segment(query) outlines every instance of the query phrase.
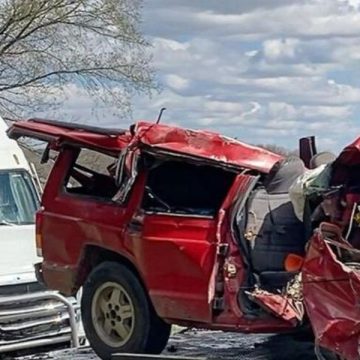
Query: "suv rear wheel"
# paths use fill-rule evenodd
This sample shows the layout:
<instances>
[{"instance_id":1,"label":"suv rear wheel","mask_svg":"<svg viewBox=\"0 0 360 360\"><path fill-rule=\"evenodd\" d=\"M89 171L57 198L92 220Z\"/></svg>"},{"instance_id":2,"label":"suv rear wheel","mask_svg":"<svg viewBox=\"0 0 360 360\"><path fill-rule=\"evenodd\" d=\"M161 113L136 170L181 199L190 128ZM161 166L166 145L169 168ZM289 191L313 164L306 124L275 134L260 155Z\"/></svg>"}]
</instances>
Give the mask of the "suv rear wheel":
<instances>
[{"instance_id":1,"label":"suv rear wheel","mask_svg":"<svg viewBox=\"0 0 360 360\"><path fill-rule=\"evenodd\" d=\"M157 316L137 276L124 265L113 262L104 262L97 266L90 274L83 287L83 293L81 306L82 310L82 316L85 332L91 346L100 357L105 360L110 360L113 353L121 352L158 354L163 350L167 343L170 333L171 326L167 324Z\"/></svg>"}]
</instances>

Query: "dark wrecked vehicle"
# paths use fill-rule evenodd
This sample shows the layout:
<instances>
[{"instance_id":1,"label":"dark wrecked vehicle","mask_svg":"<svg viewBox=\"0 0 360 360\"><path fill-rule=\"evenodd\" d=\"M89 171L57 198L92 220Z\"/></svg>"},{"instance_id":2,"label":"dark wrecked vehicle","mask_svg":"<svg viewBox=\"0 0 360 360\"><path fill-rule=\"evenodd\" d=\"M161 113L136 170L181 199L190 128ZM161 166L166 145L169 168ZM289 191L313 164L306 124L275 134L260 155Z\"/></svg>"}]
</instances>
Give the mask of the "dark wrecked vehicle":
<instances>
[{"instance_id":1,"label":"dark wrecked vehicle","mask_svg":"<svg viewBox=\"0 0 360 360\"><path fill-rule=\"evenodd\" d=\"M110 359L112 352L160 353L168 341L171 324L239 332L281 332L299 328L307 323L311 324L318 348L323 347L348 360L359 359L360 314L358 300L360 289L360 226L360 188L357 180L360 175L360 139L345 149L333 163L308 172L298 158L283 159L278 155L210 132L186 130L164 125L141 122L126 130L102 129L41 120L16 122L7 133L11 138L30 137L48 142L43 158L45 162L51 152L57 152L57 157L42 197L42 208L37 214L37 246L42 252L44 260L37 268L38 275L48 287L72 296L83 285L82 316L88 340L102 359ZM82 157L84 153L90 158L99 154L109 158L101 172L83 164ZM310 146L301 153L310 155L314 149ZM302 157L309 164L309 156Z\"/></svg>"}]
</instances>

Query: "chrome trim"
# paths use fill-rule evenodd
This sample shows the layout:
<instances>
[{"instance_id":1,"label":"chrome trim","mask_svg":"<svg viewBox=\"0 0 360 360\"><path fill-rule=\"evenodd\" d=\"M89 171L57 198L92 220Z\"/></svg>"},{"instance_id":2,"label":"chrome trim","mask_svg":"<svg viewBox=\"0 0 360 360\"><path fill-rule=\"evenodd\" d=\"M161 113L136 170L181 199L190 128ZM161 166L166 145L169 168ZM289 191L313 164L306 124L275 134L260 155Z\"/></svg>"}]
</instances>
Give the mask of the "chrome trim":
<instances>
[{"instance_id":1,"label":"chrome trim","mask_svg":"<svg viewBox=\"0 0 360 360\"><path fill-rule=\"evenodd\" d=\"M36 305L24 308L17 308L9 310L0 310L0 320L2 321L15 320L20 319L24 320L27 318L33 318L38 316L41 317L50 316L58 314L62 310L66 310L65 306L61 303L51 303L47 304L41 305ZM77 311L80 309L79 305L73 304L75 311Z\"/></svg>"},{"instance_id":2,"label":"chrome trim","mask_svg":"<svg viewBox=\"0 0 360 360\"><path fill-rule=\"evenodd\" d=\"M10 352L13 351L17 351L36 347L52 345L64 343L71 341L71 336L69 335L64 335L62 336L52 337L44 339L40 339L32 340L14 344L1 345L0 349L0 353Z\"/></svg>"},{"instance_id":3,"label":"chrome trim","mask_svg":"<svg viewBox=\"0 0 360 360\"><path fill-rule=\"evenodd\" d=\"M13 344L21 344L25 342L44 339L48 338L52 338L53 339L59 336L68 336L68 342L71 342L71 329L70 327L66 327L59 330L53 330L41 333L41 334L30 336L25 339L5 340L0 340L0 353L2 352L2 348L4 345Z\"/></svg>"},{"instance_id":4,"label":"chrome trim","mask_svg":"<svg viewBox=\"0 0 360 360\"><path fill-rule=\"evenodd\" d=\"M32 321L27 321L16 324L0 325L0 330L5 331L10 331L25 330L33 327L51 324L60 324L66 320L69 320L71 333L69 337L73 347L79 347L79 339L78 332L76 311L78 307L73 305L75 300L70 300L54 291L43 291L41 292L37 292L19 295L4 296L0 296L0 307L3 306L25 305L25 314L23 313L22 319L30 316L34 320ZM51 318L46 318L48 307L35 306L26 308L29 302L37 301L38 300L54 300L61 303L68 313L59 313ZM15 315L15 320L18 318L22 309L10 309L7 311L2 311L3 318L0 314L0 323L4 320L8 320L12 313ZM22 349L28 347L24 345L30 341L18 339L17 345ZM35 344L39 343L41 345L33 345L36 346L41 346L45 344L52 344L46 339L38 339ZM39 313L42 308L46 311L38 317L40 318L34 319L34 315ZM0 345L0 352L9 351L11 350L4 350L8 345ZM46 331L37 335L40 337L47 336ZM51 340L58 344L58 342L55 337ZM54 333L59 335L60 329Z\"/></svg>"},{"instance_id":5,"label":"chrome trim","mask_svg":"<svg viewBox=\"0 0 360 360\"><path fill-rule=\"evenodd\" d=\"M43 325L47 325L55 323L61 323L69 319L69 315L65 313L66 314L61 314L50 317L47 317L43 319L41 318L37 320L29 321L22 322L17 325L6 325L4 326L0 325L0 331L13 331L24 330Z\"/></svg>"}]
</instances>

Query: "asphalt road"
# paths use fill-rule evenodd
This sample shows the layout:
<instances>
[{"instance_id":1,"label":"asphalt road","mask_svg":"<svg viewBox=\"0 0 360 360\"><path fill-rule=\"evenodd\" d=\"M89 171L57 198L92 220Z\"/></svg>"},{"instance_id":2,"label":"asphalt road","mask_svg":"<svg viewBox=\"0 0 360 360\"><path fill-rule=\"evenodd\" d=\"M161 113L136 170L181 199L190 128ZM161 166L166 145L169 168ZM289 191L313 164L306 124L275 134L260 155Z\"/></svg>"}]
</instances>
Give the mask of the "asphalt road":
<instances>
[{"instance_id":1,"label":"asphalt road","mask_svg":"<svg viewBox=\"0 0 360 360\"><path fill-rule=\"evenodd\" d=\"M314 345L309 339L297 337L289 335L248 335L229 333L205 331L190 331L172 336L164 353L166 355L181 355L205 357L208 359L235 360L235 359L248 360L316 360L314 353ZM66 350L46 353L23 357L20 359L34 360L98 360L98 357L88 348L84 348L76 351L72 350Z\"/></svg>"}]
</instances>

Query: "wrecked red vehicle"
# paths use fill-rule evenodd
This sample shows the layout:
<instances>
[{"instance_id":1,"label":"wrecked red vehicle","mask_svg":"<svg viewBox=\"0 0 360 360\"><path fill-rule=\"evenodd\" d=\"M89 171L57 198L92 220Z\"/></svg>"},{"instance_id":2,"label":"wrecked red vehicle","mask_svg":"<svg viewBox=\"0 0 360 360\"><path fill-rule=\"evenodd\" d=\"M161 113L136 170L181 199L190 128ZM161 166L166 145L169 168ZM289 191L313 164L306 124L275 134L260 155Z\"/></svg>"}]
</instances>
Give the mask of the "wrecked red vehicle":
<instances>
[{"instance_id":1,"label":"wrecked red vehicle","mask_svg":"<svg viewBox=\"0 0 360 360\"><path fill-rule=\"evenodd\" d=\"M160 353L166 345L172 324L211 329L242 332L281 332L299 328L305 323L311 323L317 345L328 349L348 360L359 359L360 316L358 295L360 291L360 251L355 248L360 242L360 188L358 184L360 173L360 140L345 149L332 165L331 183L326 191L318 194L306 204L311 213L326 201L328 205L320 220L297 219L288 195L290 184L306 170L297 159L287 160L276 154L210 132L186 130L164 125L140 122L126 130L103 129L42 120L16 122L7 133L12 138L29 137L47 142L42 161L46 161L52 152L58 153L43 194L41 210L37 214L37 248L45 260L37 268L38 275L48 287L72 296L83 286L82 316L86 334L92 346L101 358L110 359L112 353L120 352ZM102 170L92 168L92 160L100 153L104 158ZM83 155L89 159L85 165L82 161Z\"/></svg>"}]
</instances>

